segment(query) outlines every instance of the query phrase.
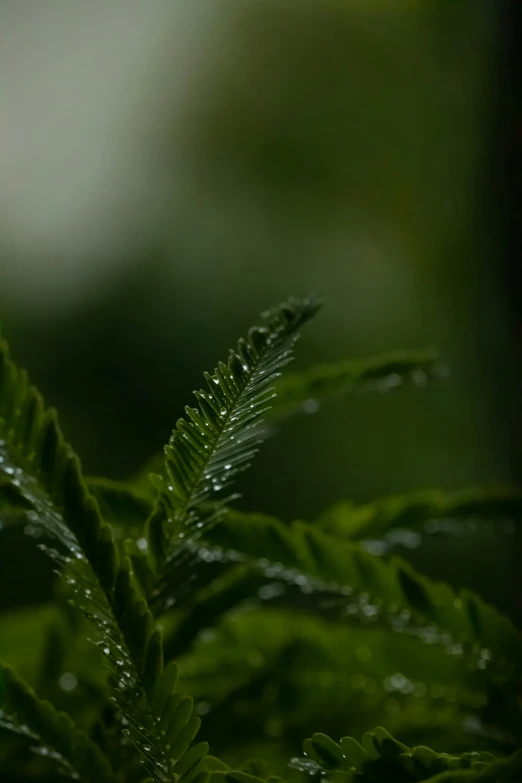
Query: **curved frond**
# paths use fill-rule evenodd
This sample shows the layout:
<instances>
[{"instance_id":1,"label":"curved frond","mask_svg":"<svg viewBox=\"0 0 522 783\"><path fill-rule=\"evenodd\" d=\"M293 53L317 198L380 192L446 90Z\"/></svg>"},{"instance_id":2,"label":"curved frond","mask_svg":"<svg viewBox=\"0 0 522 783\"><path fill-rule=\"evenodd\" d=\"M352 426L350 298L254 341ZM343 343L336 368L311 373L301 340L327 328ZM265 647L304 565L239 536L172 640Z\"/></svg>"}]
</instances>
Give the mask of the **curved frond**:
<instances>
[{"instance_id":1,"label":"curved frond","mask_svg":"<svg viewBox=\"0 0 522 783\"><path fill-rule=\"evenodd\" d=\"M205 374L208 390L195 392L198 408L186 408L187 418L179 420L168 445L165 449L167 478L155 476L159 492L158 504L160 511L151 517L151 538L160 565L165 556L178 555L184 539L200 538L204 529L215 523L223 509L223 501L216 503L211 514L202 514L201 505L212 497L222 497L237 474L246 468L255 454L262 435L260 424L262 414L270 407L273 394L273 383L282 369L290 360L298 329L316 313L320 306L319 299L291 300L262 313L262 326L251 328L246 339L239 340L236 350L231 351L227 364L219 363L213 374Z\"/></svg>"},{"instance_id":2,"label":"curved frond","mask_svg":"<svg viewBox=\"0 0 522 783\"><path fill-rule=\"evenodd\" d=\"M519 751L508 758L500 758L484 767L481 765L472 765L472 769L450 769L440 773L431 778L430 783L518 783L522 774L522 751Z\"/></svg>"},{"instance_id":3,"label":"curved frond","mask_svg":"<svg viewBox=\"0 0 522 783\"><path fill-rule=\"evenodd\" d=\"M283 595L288 587L299 592L304 606L319 606L321 612L348 620L353 619L368 624L384 623L395 631L414 635L428 643L439 643L448 648L458 644L462 654L471 656L480 668L502 672L509 679L519 680L522 648L522 636L507 618L469 591L456 592L447 584L432 581L398 558L387 561L372 556L357 544L332 538L307 523L294 523L290 528L273 519L230 512L207 536L207 543L197 548L200 570L222 563L228 568L232 565L241 565L265 577L265 583L277 583ZM174 571L171 575L176 590L176 575ZM168 581L165 586L165 597L168 593Z\"/></svg>"},{"instance_id":4,"label":"curved frond","mask_svg":"<svg viewBox=\"0 0 522 783\"><path fill-rule=\"evenodd\" d=\"M304 742L305 758L294 758L290 766L313 775L326 776L328 780L350 783L387 783L391 780L432 781L500 781L515 780L514 772L522 770L522 751L507 759L498 759L488 752L474 752L452 755L436 752L426 747L409 748L394 738L384 729L379 727L364 735L361 744L351 737L343 737L338 744L325 734L318 733Z\"/></svg>"},{"instance_id":5,"label":"curved frond","mask_svg":"<svg viewBox=\"0 0 522 783\"><path fill-rule=\"evenodd\" d=\"M117 537L124 538L128 537L137 538L144 535L145 523L151 511L151 501L145 496L137 492L135 488L123 482L110 480L102 478L87 478L87 485L90 493L96 498L103 518L113 529Z\"/></svg>"},{"instance_id":6,"label":"curved frond","mask_svg":"<svg viewBox=\"0 0 522 783\"><path fill-rule=\"evenodd\" d=\"M8 668L0 665L0 688L1 692L0 707L0 728L18 735L28 742L32 751L55 762L59 770L69 777L80 779L88 783L115 783L117 779L100 749L88 736L85 732L78 730L66 713L56 711L50 702L39 699L33 691Z\"/></svg>"},{"instance_id":7,"label":"curved frond","mask_svg":"<svg viewBox=\"0 0 522 783\"><path fill-rule=\"evenodd\" d=\"M319 617L304 616L291 608L270 610L245 603L238 612L231 612L218 623L202 628L189 653L179 659L181 682L204 712L206 739L230 759L241 751L241 743L255 743L274 723L277 727L272 753L286 758L296 744L319 724L328 733L341 732L351 734L385 720L387 728L412 745L427 742L449 750L488 747L510 752L520 731L520 714L514 704L510 716L494 698L484 672L470 669L468 661L457 655L442 655L434 645L420 649L412 638L390 633L385 629L332 623Z\"/></svg>"},{"instance_id":8,"label":"curved frond","mask_svg":"<svg viewBox=\"0 0 522 783\"><path fill-rule=\"evenodd\" d=\"M103 520L97 502L84 483L79 461L63 438L54 410L45 410L41 396L28 382L27 375L10 360L6 343L0 340L0 481L13 487L26 504L26 532L40 540L39 547L53 559L76 604L98 632L98 643L105 658L116 711L125 727L122 731L140 754L145 767L154 780L162 783L182 758L197 732L199 719L188 716L187 721L167 731L162 714L155 711L153 695L158 684L163 682L162 634L153 628L153 618L134 578L129 561L124 552L118 552L111 529ZM185 738L191 734L190 742L185 743Z\"/></svg>"},{"instance_id":9,"label":"curved frond","mask_svg":"<svg viewBox=\"0 0 522 783\"><path fill-rule=\"evenodd\" d=\"M306 371L288 375L276 385L277 396L270 412L270 418L284 417L300 411L308 413L316 412L324 400L333 397L341 397L349 393L383 391L392 390L410 384L421 386L444 375L435 351L431 350L398 352L363 360L345 360L334 363L317 365Z\"/></svg>"},{"instance_id":10,"label":"curved frond","mask_svg":"<svg viewBox=\"0 0 522 783\"><path fill-rule=\"evenodd\" d=\"M387 535L399 530L410 530L434 534L460 531L467 525L472 527L481 522L493 521L512 526L522 521L522 492L515 488L502 487L490 489L473 488L452 492L437 490L422 491L404 495L384 498L361 505L346 503L339 504L323 514L316 523L325 531L340 537L356 540L371 539L383 540Z\"/></svg>"}]
</instances>

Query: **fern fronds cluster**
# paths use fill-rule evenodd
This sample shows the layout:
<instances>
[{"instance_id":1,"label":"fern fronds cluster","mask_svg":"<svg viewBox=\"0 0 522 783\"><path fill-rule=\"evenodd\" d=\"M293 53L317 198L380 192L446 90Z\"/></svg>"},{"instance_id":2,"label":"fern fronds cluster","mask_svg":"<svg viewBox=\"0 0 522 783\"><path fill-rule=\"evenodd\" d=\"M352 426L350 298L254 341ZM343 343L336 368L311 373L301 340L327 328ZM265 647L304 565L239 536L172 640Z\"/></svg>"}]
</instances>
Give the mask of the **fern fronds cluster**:
<instances>
[{"instance_id":1,"label":"fern fronds cluster","mask_svg":"<svg viewBox=\"0 0 522 783\"><path fill-rule=\"evenodd\" d=\"M330 780L364 783L386 782L392 780L431 781L506 781L515 781L522 772L522 751L507 759L499 759L489 752L466 752L456 756L445 753L438 753L426 747L409 748L394 738L384 728L377 728L363 736L361 745L351 737L342 738L338 744L325 734L317 733L303 744L306 758L296 758L291 762L294 767L313 774L318 773Z\"/></svg>"},{"instance_id":2,"label":"fern fronds cluster","mask_svg":"<svg viewBox=\"0 0 522 783\"><path fill-rule=\"evenodd\" d=\"M97 744L90 739L86 733L75 728L71 719L67 714L56 711L52 704L37 697L32 690L17 677L12 670L2 667L0 671L6 692L6 699L0 711L0 727L13 732L31 743L31 749L34 753L53 760L66 775L78 778L81 770L83 779L92 783L114 783L117 779Z\"/></svg>"},{"instance_id":3,"label":"fern fronds cluster","mask_svg":"<svg viewBox=\"0 0 522 783\"><path fill-rule=\"evenodd\" d=\"M141 757L141 762L154 781L168 780L198 731L199 719L190 717L182 724L157 700L156 692L171 688L172 682L163 668L161 633L153 628L153 617L134 580L129 558L117 551L111 527L103 520L97 502L88 490L82 476L79 461L63 438L54 411L46 410L38 392L28 384L27 375L10 360L7 348L4 343L1 348L0 403L1 418L0 472L16 495L15 506L26 507L30 533L39 539L39 548L53 559L77 607L91 623L108 672L115 713L122 725L122 734Z\"/></svg>"},{"instance_id":4,"label":"fern fronds cluster","mask_svg":"<svg viewBox=\"0 0 522 783\"><path fill-rule=\"evenodd\" d=\"M277 418L348 391L398 387L410 380L420 385L441 375L433 352L404 353L359 363L343 362L278 379L291 357L300 329L319 311L319 299L292 299L262 314L261 321L206 378L207 389L195 392L197 406L186 408L148 482L142 476L125 482L84 477L79 460L64 438L56 416L11 358L6 341L0 339L0 527L22 532L50 559L57 576L55 610L66 619L67 632L45 627L46 650L36 682L24 682L13 659L0 664L0 772L20 781L76 779L90 783L204 783L209 777L239 783L300 779L304 773L341 781L515 781L520 770L522 634L513 621L468 589L456 589L420 574L406 559L388 556L399 533L418 536L457 528L473 534L474 525L499 521L509 530L522 519L521 494L513 489L421 493L357 506L345 501L324 512L318 520L288 522L234 508L239 496L231 489L250 464L267 432L262 418ZM381 728L365 734L361 745L346 735L386 720L393 735ZM83 708L66 698L82 679ZM413 740L421 734L424 742L449 743L432 751ZM302 758L294 745L310 732ZM252 749L264 756L263 764L246 758ZM92 655L74 658L86 641ZM91 667L85 679L75 665ZM338 744L328 735L345 737Z\"/></svg>"}]
</instances>

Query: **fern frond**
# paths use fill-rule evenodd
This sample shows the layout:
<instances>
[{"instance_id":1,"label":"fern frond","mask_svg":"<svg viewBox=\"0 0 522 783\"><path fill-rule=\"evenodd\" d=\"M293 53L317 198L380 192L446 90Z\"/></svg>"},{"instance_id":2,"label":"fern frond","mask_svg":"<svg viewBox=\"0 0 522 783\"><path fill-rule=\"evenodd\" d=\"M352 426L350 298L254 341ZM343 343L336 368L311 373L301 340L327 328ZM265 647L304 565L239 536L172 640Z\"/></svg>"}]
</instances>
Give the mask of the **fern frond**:
<instances>
[{"instance_id":1,"label":"fern frond","mask_svg":"<svg viewBox=\"0 0 522 783\"><path fill-rule=\"evenodd\" d=\"M63 773L70 777L83 780L87 783L115 783L117 778L100 749L84 732L77 729L70 718L66 713L56 711L50 702L39 699L33 691L8 668L0 665L1 688L2 692L0 707L0 728L17 734L28 741L33 752L54 761Z\"/></svg>"},{"instance_id":2,"label":"fern frond","mask_svg":"<svg viewBox=\"0 0 522 783\"><path fill-rule=\"evenodd\" d=\"M394 738L384 729L379 727L364 735L361 744L351 737L343 737L338 744L325 734L317 733L304 742L305 758L292 759L291 766L304 772L326 776L328 780L343 781L347 783L387 783L392 780L408 780L428 783L436 781L488 781L495 783L519 780L516 776L522 769L522 750L510 758L498 759L489 752L472 752L455 755L436 752L426 747L409 748Z\"/></svg>"},{"instance_id":3,"label":"fern frond","mask_svg":"<svg viewBox=\"0 0 522 783\"><path fill-rule=\"evenodd\" d=\"M466 524L474 525L480 522L495 521L515 525L522 521L522 492L516 488L502 487L490 489L472 488L449 493L440 490L424 491L381 499L359 506L348 503L339 504L323 514L316 523L325 531L338 536L355 540L372 539L382 539L393 530L418 530L429 534L462 531Z\"/></svg>"},{"instance_id":4,"label":"fern frond","mask_svg":"<svg viewBox=\"0 0 522 783\"><path fill-rule=\"evenodd\" d=\"M137 540L145 535L145 523L152 510L152 502L127 483L120 481L114 481L103 478L88 478L86 482L89 491L97 501L104 521L109 524L113 531L115 538L122 541L129 538Z\"/></svg>"},{"instance_id":5,"label":"fern frond","mask_svg":"<svg viewBox=\"0 0 522 783\"><path fill-rule=\"evenodd\" d=\"M87 477L86 483L90 492L97 500L104 520L114 526L126 526L131 530L136 527L142 527L151 509L151 501L145 494L137 491L135 487L124 481L120 481L99 477Z\"/></svg>"},{"instance_id":6,"label":"fern frond","mask_svg":"<svg viewBox=\"0 0 522 783\"><path fill-rule=\"evenodd\" d=\"M502 686L493 679L492 673L470 665L470 657L459 654L459 647L448 648L445 656L438 645L420 645L415 637L389 632L388 624L347 623L339 609L334 616L326 593L300 594L298 586L284 586L274 577L270 579L237 566L232 572L218 579L192 603L172 618L172 631L166 617L166 651L180 662L186 688L210 706L218 704L221 691L241 688L249 678L258 679L261 671L250 660L262 659L267 688L273 692L280 676L292 695L276 711L277 719L287 718L292 725L304 725L308 731L315 723L307 723L311 713L317 726L317 714L323 715L320 724L334 730L344 718L344 705L349 702L360 719L379 704L381 712L371 713L365 724L370 726L383 712L387 698L399 699L401 708L398 714L387 718L395 725L400 718L401 730L412 731L421 720L427 723L446 709L446 721L458 719L460 736L465 716L474 713L480 721L476 730L487 732L494 718L498 731L498 741L509 745L511 736L520 731L521 719L517 701L509 684ZM278 651L295 643L298 648L298 657L286 669L280 661L271 664ZM219 717L212 713L206 716L206 728L208 732ZM256 712L263 717L271 706L259 704ZM267 718L260 718L259 732Z\"/></svg>"},{"instance_id":7,"label":"fern frond","mask_svg":"<svg viewBox=\"0 0 522 783\"><path fill-rule=\"evenodd\" d=\"M53 547L43 542L39 545L55 562L77 605L98 632L100 647L105 656L116 710L125 726L123 730L128 740L142 756L145 767L154 780L161 783L174 773L197 732L200 720L188 714L186 720L171 726L170 717L156 711L154 703L155 688L168 686L163 669L161 633L153 630L152 615L134 580L128 558L118 553L111 529L102 519L98 504L85 485L78 460L64 440L54 411L45 410L41 396L28 382L27 375L11 361L5 341L0 341L0 481L15 488L29 509L26 514L33 535L53 542Z\"/></svg>"},{"instance_id":8,"label":"fern frond","mask_svg":"<svg viewBox=\"0 0 522 783\"><path fill-rule=\"evenodd\" d=\"M283 418L301 411L308 413L318 410L323 400L351 393L392 390L409 384L422 385L444 376L447 372L438 362L437 353L432 350L397 352L362 360L346 360L335 363L317 365L301 373L287 374L280 380L275 382L274 389L275 394L265 412L265 418L269 420ZM150 474L164 474L164 456L159 453L154 455L132 479L132 484L140 494L150 495Z\"/></svg>"},{"instance_id":9,"label":"fern frond","mask_svg":"<svg viewBox=\"0 0 522 783\"><path fill-rule=\"evenodd\" d=\"M209 390L195 392L199 408L186 408L187 418L179 420L168 445L165 449L167 479L159 476L155 478L159 491L158 512L151 517L151 536L159 563L168 555L172 558L178 555L184 539L196 539L218 519L224 508L224 501L216 502L211 513L203 514L200 506L212 497L223 497L224 490L229 488L235 476L246 468L255 454L262 435L260 421L273 396L273 383L282 369L290 360L298 329L316 313L320 306L319 299L291 300L262 313L262 326L251 328L246 339L239 340L236 350L231 351L227 364L219 363L213 374L204 374Z\"/></svg>"},{"instance_id":10,"label":"fern frond","mask_svg":"<svg viewBox=\"0 0 522 783\"><path fill-rule=\"evenodd\" d=\"M471 672L468 661L457 655L442 655L434 645L420 649L414 639L376 628L332 623L321 617L304 616L289 607L284 610L262 608L244 603L240 611L228 614L220 623L204 627L188 654L179 659L182 686L203 706L206 737L222 753L225 744L228 758L235 758L238 737L243 745L265 735L265 727L274 722L278 727L278 751L293 746L320 724L327 733L343 732L350 734L376 724L386 715L386 727L411 745L429 741L447 749L482 748L487 738L488 747L510 752L520 731L520 714L515 703L511 715L492 699L487 678L481 670Z\"/></svg>"},{"instance_id":11,"label":"fern frond","mask_svg":"<svg viewBox=\"0 0 522 783\"><path fill-rule=\"evenodd\" d=\"M522 649L522 636L508 619L471 592L465 591L456 592L446 584L432 581L397 557L388 562L369 554L357 544L328 536L307 523L294 523L290 528L273 519L239 514L235 512L227 515L207 536L208 544L197 549L202 569L219 561L244 565L285 589L287 585L298 588L304 595L304 605L314 599L335 615L368 623L386 622L393 630L415 635L429 643L439 642L446 646L463 645L461 653L477 657L480 668L498 668L518 682Z\"/></svg>"},{"instance_id":12,"label":"fern frond","mask_svg":"<svg viewBox=\"0 0 522 783\"><path fill-rule=\"evenodd\" d=\"M521 779L522 771L522 751L519 751L508 758L500 758L483 767L482 765L472 765L472 769L458 769L454 770L450 769L436 775L430 779L430 783L517 783Z\"/></svg>"},{"instance_id":13,"label":"fern frond","mask_svg":"<svg viewBox=\"0 0 522 783\"><path fill-rule=\"evenodd\" d=\"M277 395L270 413L270 418L284 417L300 411L308 413L316 412L324 400L331 397L341 397L347 393L387 391L402 387L408 384L423 385L444 375L444 370L439 364L436 352L432 350L399 352L362 360L345 360L334 363L317 365L301 373L290 374L277 383L276 390Z\"/></svg>"}]
</instances>

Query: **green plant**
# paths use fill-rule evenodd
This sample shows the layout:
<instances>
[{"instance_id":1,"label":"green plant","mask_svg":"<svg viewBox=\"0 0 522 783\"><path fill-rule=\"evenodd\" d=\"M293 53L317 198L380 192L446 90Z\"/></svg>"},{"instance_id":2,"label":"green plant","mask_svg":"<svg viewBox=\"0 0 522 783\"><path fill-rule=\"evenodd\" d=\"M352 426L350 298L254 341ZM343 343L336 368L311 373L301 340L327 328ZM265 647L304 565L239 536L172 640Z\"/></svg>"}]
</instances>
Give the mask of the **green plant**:
<instances>
[{"instance_id":1,"label":"green plant","mask_svg":"<svg viewBox=\"0 0 522 783\"><path fill-rule=\"evenodd\" d=\"M516 781L522 771L520 732L521 634L509 619L468 590L457 591L418 573L406 560L388 556L393 546L431 532L441 520L463 529L471 517L477 522L521 519L522 496L511 490L422 493L358 507L342 503L313 523L283 521L232 509L231 485L249 465L271 423L301 409L315 411L317 400L359 389L394 388L409 380L424 383L439 373L432 352L395 355L365 362L324 366L277 381L280 371L290 360L299 329L316 313L319 300L291 300L269 311L207 379L207 391L196 391L197 404L178 422L162 459L153 458L150 481L141 475L126 483L83 477L79 461L63 438L56 416L10 357L6 341L0 341L0 526L21 528L52 561L57 572L56 601L20 619L20 629L29 623L32 655L20 660L15 621L3 633L0 724L0 771L6 781L57 780L203 783L209 777L244 783L316 774L332 781ZM326 731L305 741L303 758L291 752L318 727ZM384 716L394 736L383 729L367 730ZM365 732L362 744L344 735ZM202 718L204 741L196 741ZM264 761L248 761L251 753Z\"/></svg>"}]
</instances>

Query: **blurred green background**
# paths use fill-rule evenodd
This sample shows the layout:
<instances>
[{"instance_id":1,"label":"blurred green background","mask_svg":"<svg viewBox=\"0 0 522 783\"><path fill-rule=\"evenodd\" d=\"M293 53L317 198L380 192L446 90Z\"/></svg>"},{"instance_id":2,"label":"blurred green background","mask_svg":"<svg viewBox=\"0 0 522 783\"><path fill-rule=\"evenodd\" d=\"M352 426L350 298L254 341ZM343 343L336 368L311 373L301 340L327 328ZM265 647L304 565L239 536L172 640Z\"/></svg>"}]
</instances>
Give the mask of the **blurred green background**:
<instances>
[{"instance_id":1,"label":"blurred green background","mask_svg":"<svg viewBox=\"0 0 522 783\"><path fill-rule=\"evenodd\" d=\"M327 306L299 343L295 367L396 349L435 346L451 370L450 380L422 389L405 389L393 394L351 397L311 416L294 419L268 442L242 484L243 506L291 518L311 519L340 499L363 500L432 486L450 489L511 480L510 415L515 374L504 296L496 275L494 207L499 193L487 191L500 4L482 1L291 0L138 3L11 2L0 2L2 92L0 98L0 313L14 353L59 412L65 432L82 457L87 472L125 478L161 447L203 376L257 317L258 311L290 294L323 293ZM429 550L412 554L431 574L474 586L508 610L516 608L508 540L487 530L478 541L434 542ZM34 603L49 597L50 569L15 532L3 532L0 554L1 605ZM47 588L36 582L36 575L46 574Z\"/></svg>"}]
</instances>

